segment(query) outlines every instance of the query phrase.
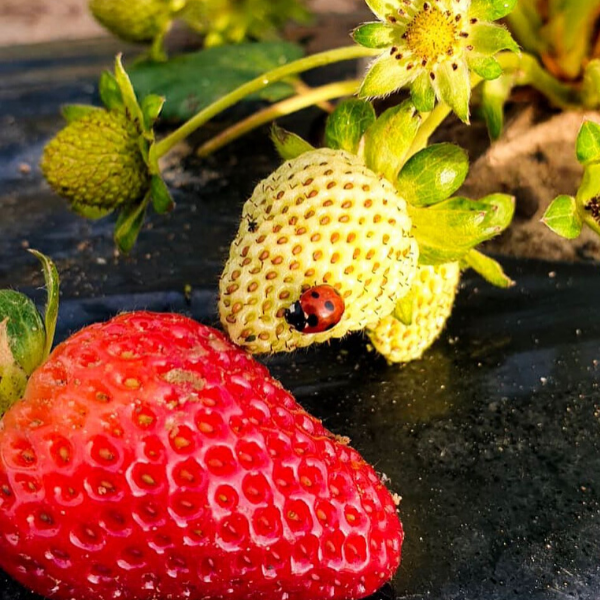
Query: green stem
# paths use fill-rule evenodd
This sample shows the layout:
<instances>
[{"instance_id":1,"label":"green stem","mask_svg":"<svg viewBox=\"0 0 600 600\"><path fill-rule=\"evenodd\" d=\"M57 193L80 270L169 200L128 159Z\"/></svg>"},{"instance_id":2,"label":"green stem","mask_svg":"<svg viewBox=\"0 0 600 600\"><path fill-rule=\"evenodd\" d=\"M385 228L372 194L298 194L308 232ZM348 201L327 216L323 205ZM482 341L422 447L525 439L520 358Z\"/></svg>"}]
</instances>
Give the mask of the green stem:
<instances>
[{"instance_id":1,"label":"green stem","mask_svg":"<svg viewBox=\"0 0 600 600\"><path fill-rule=\"evenodd\" d=\"M275 104L264 109L235 124L203 144L197 151L198 156L205 157L213 153L238 138L253 130L282 116L288 115L298 111L325 101L354 94L360 85L361 80L338 82L320 87Z\"/></svg>"},{"instance_id":2,"label":"green stem","mask_svg":"<svg viewBox=\"0 0 600 600\"><path fill-rule=\"evenodd\" d=\"M526 53L519 55L512 53L507 52L498 54L496 58L506 74L512 72L515 76L515 85L529 85L543 94L554 104L560 108L567 109L582 107L582 98L580 92L575 88L558 80L542 67L535 57Z\"/></svg>"},{"instance_id":3,"label":"green stem","mask_svg":"<svg viewBox=\"0 0 600 600\"><path fill-rule=\"evenodd\" d=\"M327 51L297 60L270 71L239 87L202 110L189 120L162 140L156 144L157 157L162 156L184 139L215 116L234 105L247 96L257 92L275 82L296 74L333 63L365 57L370 57L381 53L381 50L368 49L358 45L346 47Z\"/></svg>"}]
</instances>

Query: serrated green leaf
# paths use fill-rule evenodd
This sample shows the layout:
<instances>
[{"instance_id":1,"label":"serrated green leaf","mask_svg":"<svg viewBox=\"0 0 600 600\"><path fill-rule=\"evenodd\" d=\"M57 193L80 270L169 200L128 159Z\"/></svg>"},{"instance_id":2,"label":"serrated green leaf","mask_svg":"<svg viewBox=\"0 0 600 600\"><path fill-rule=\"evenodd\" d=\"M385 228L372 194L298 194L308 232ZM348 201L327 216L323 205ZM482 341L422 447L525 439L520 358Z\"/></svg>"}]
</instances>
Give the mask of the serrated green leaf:
<instances>
[{"instance_id":1,"label":"serrated green leaf","mask_svg":"<svg viewBox=\"0 0 600 600\"><path fill-rule=\"evenodd\" d=\"M469 68L485 80L492 80L496 79L502 75L503 71L502 67L495 58L488 56L469 54L468 59Z\"/></svg>"},{"instance_id":2,"label":"serrated green leaf","mask_svg":"<svg viewBox=\"0 0 600 600\"><path fill-rule=\"evenodd\" d=\"M517 3L517 0L472 0L469 12L469 17L479 19L485 21L494 21L502 18L509 14L515 7Z\"/></svg>"},{"instance_id":3,"label":"serrated green leaf","mask_svg":"<svg viewBox=\"0 0 600 600\"><path fill-rule=\"evenodd\" d=\"M464 267L472 268L487 281L493 285L505 289L514 286L515 282L509 277L505 273L501 265L493 259L476 250L470 250L463 258L461 262Z\"/></svg>"},{"instance_id":4,"label":"serrated green leaf","mask_svg":"<svg viewBox=\"0 0 600 600\"><path fill-rule=\"evenodd\" d=\"M307 152L315 150L312 145L299 136L282 128L273 123L271 130L271 138L279 155L285 160L291 160Z\"/></svg>"},{"instance_id":5,"label":"serrated green leaf","mask_svg":"<svg viewBox=\"0 0 600 600\"><path fill-rule=\"evenodd\" d=\"M431 83L429 73L424 72L415 79L410 88L411 98L418 111L423 113L432 111L435 104L435 93Z\"/></svg>"},{"instance_id":6,"label":"serrated green leaf","mask_svg":"<svg viewBox=\"0 0 600 600\"><path fill-rule=\"evenodd\" d=\"M414 206L427 206L443 201L459 189L465 179L469 169L468 157L465 151L456 145L447 143L442 143L429 146L411 157L403 167L396 181L396 186L401 196Z\"/></svg>"},{"instance_id":7,"label":"serrated green leaf","mask_svg":"<svg viewBox=\"0 0 600 600\"><path fill-rule=\"evenodd\" d=\"M394 182L405 161L408 152L416 136L422 119L411 101L407 100L400 105L386 110L367 130L364 135L364 155L367 166L376 173L384 176L390 181Z\"/></svg>"},{"instance_id":8,"label":"serrated green leaf","mask_svg":"<svg viewBox=\"0 0 600 600\"><path fill-rule=\"evenodd\" d=\"M28 250L41 262L44 276L47 294L44 316L45 342L44 353L44 360L48 357L52 349L58 316L59 304L59 293L60 279L55 265L51 259L43 254L35 250Z\"/></svg>"},{"instance_id":9,"label":"serrated green leaf","mask_svg":"<svg viewBox=\"0 0 600 600\"><path fill-rule=\"evenodd\" d=\"M464 198L453 198L427 208L408 207L413 224L413 233L419 245L420 253L419 260L421 264L439 264L462 259L466 253L482 242L490 239L500 233L506 225L506 208L504 199L511 197L496 194L477 201Z\"/></svg>"},{"instance_id":10,"label":"serrated green leaf","mask_svg":"<svg viewBox=\"0 0 600 600\"><path fill-rule=\"evenodd\" d=\"M73 104L61 107L61 113L67 123L71 123L76 121L92 113L103 109L94 106L88 105Z\"/></svg>"},{"instance_id":11,"label":"serrated green leaf","mask_svg":"<svg viewBox=\"0 0 600 600\"><path fill-rule=\"evenodd\" d=\"M130 76L137 94L142 97L151 93L166 97L166 102L161 113L164 119L187 120L199 111L228 93L265 72L302 57L303 51L299 45L287 42L253 42L212 48L179 56L162 63L139 62L130 69ZM295 91L292 84L287 82L277 82L258 93L248 97L249 101L264 100L273 102L292 96Z\"/></svg>"},{"instance_id":12,"label":"serrated green leaf","mask_svg":"<svg viewBox=\"0 0 600 600\"><path fill-rule=\"evenodd\" d=\"M503 26L490 23L478 23L472 27L470 34L469 40L474 49L474 52L487 56L491 56L503 50L507 50L518 53L520 52L519 46L512 37L511 33Z\"/></svg>"},{"instance_id":13,"label":"serrated green leaf","mask_svg":"<svg viewBox=\"0 0 600 600\"><path fill-rule=\"evenodd\" d=\"M415 299L415 292L416 288L413 286L410 291L397 302L393 314L393 316L404 325L409 326L413 324L413 318Z\"/></svg>"},{"instance_id":14,"label":"serrated green leaf","mask_svg":"<svg viewBox=\"0 0 600 600\"><path fill-rule=\"evenodd\" d=\"M398 32L392 26L379 22L366 23L359 26L354 30L352 35L355 42L362 46L375 49L380 48L382 49L391 47L398 43Z\"/></svg>"},{"instance_id":15,"label":"serrated green leaf","mask_svg":"<svg viewBox=\"0 0 600 600\"><path fill-rule=\"evenodd\" d=\"M150 94L143 99L141 106L144 119L145 130L151 130L155 122L159 117L165 102L165 98L154 94Z\"/></svg>"},{"instance_id":16,"label":"serrated green leaf","mask_svg":"<svg viewBox=\"0 0 600 600\"><path fill-rule=\"evenodd\" d=\"M99 85L99 91L100 97L105 107L110 110L121 109L124 107L122 95L118 84L113 74L107 71L100 76Z\"/></svg>"},{"instance_id":17,"label":"serrated green leaf","mask_svg":"<svg viewBox=\"0 0 600 600\"><path fill-rule=\"evenodd\" d=\"M565 195L561 195L554 199L546 211L542 219L543 223L558 235L567 239L575 239L580 235L583 227L583 222L579 214L575 197Z\"/></svg>"},{"instance_id":18,"label":"serrated green leaf","mask_svg":"<svg viewBox=\"0 0 600 600\"><path fill-rule=\"evenodd\" d=\"M142 125L144 124L144 118L133 87L130 79L122 64L121 56L119 53L115 60L115 78L122 96L125 108L130 117Z\"/></svg>"},{"instance_id":19,"label":"serrated green leaf","mask_svg":"<svg viewBox=\"0 0 600 600\"><path fill-rule=\"evenodd\" d=\"M578 161L585 166L600 160L600 125L592 121L587 120L583 124L578 135L576 145L576 153Z\"/></svg>"},{"instance_id":20,"label":"serrated green leaf","mask_svg":"<svg viewBox=\"0 0 600 600\"><path fill-rule=\"evenodd\" d=\"M512 74L510 75L503 75L497 79L492 81L485 81L481 87L482 92L481 97L481 107L491 140L497 140L501 136L504 125L504 106L510 96L514 82L514 78Z\"/></svg>"},{"instance_id":21,"label":"serrated green leaf","mask_svg":"<svg viewBox=\"0 0 600 600\"><path fill-rule=\"evenodd\" d=\"M160 175L152 175L150 187L150 191L153 207L156 213L161 214L167 213L173 210L175 206L175 204L168 188Z\"/></svg>"},{"instance_id":22,"label":"serrated green leaf","mask_svg":"<svg viewBox=\"0 0 600 600\"><path fill-rule=\"evenodd\" d=\"M127 255L134 246L141 229L143 225L147 208L150 198L149 194L142 203L135 205L130 205L122 209L117 220L114 233L114 239L119 251Z\"/></svg>"},{"instance_id":23,"label":"serrated green leaf","mask_svg":"<svg viewBox=\"0 0 600 600\"><path fill-rule=\"evenodd\" d=\"M325 145L330 148L335 149L345 150L353 154L357 154L361 140L365 132L376 120L376 114L372 104L364 100L350 99L341 102L330 115L327 120L325 132Z\"/></svg>"}]
</instances>

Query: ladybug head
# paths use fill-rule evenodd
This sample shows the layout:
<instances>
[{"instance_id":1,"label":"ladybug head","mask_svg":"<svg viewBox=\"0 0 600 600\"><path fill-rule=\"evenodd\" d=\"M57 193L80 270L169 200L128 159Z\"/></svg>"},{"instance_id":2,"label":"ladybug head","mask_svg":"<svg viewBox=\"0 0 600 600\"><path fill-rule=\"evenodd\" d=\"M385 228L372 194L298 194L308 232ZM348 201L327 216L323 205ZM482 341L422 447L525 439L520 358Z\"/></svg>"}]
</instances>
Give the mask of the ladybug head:
<instances>
[{"instance_id":1,"label":"ladybug head","mask_svg":"<svg viewBox=\"0 0 600 600\"><path fill-rule=\"evenodd\" d=\"M345 310L344 300L334 288L328 285L317 285L304 292L299 299L290 306L285 312L285 319L290 326L300 332L306 334L323 332L332 328L340 322Z\"/></svg>"}]
</instances>

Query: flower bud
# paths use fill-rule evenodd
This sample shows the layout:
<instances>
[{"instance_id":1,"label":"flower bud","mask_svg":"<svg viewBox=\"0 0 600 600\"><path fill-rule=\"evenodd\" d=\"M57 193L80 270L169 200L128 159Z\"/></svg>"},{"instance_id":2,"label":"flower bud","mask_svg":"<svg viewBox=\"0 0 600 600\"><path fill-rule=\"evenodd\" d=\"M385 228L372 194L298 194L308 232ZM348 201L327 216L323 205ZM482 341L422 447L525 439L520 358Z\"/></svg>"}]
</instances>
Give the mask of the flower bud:
<instances>
[{"instance_id":1,"label":"flower bud","mask_svg":"<svg viewBox=\"0 0 600 600\"><path fill-rule=\"evenodd\" d=\"M113 34L126 41L139 42L149 42L164 31L172 17L171 3L164 0L90 0L89 8L96 19Z\"/></svg>"},{"instance_id":2,"label":"flower bud","mask_svg":"<svg viewBox=\"0 0 600 600\"><path fill-rule=\"evenodd\" d=\"M148 190L150 177L140 149L139 141L140 133L134 122L121 112L97 109L70 123L45 147L41 162L41 168L47 180L56 192L70 201L74 210L110 210L141 200Z\"/></svg>"}]
</instances>

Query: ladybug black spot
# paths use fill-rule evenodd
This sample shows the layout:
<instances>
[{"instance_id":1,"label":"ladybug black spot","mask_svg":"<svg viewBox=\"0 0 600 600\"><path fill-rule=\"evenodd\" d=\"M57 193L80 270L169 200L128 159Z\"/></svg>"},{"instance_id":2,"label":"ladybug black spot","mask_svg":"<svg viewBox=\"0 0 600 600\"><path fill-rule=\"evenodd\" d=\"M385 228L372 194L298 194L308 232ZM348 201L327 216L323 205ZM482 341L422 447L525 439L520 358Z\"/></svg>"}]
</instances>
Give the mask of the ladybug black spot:
<instances>
[{"instance_id":1,"label":"ladybug black spot","mask_svg":"<svg viewBox=\"0 0 600 600\"><path fill-rule=\"evenodd\" d=\"M332 303L329 299L328 301L326 301L324 305L327 310L327 311L332 312L334 309L335 308L333 302Z\"/></svg>"},{"instance_id":2,"label":"ladybug black spot","mask_svg":"<svg viewBox=\"0 0 600 600\"><path fill-rule=\"evenodd\" d=\"M321 296L320 295L318 292L314 291L311 292L311 297L317 299Z\"/></svg>"},{"instance_id":3,"label":"ladybug black spot","mask_svg":"<svg viewBox=\"0 0 600 600\"><path fill-rule=\"evenodd\" d=\"M309 314L307 320L307 324L308 322L309 327L315 327L318 325L319 319L318 321L318 316L314 314Z\"/></svg>"}]
</instances>

